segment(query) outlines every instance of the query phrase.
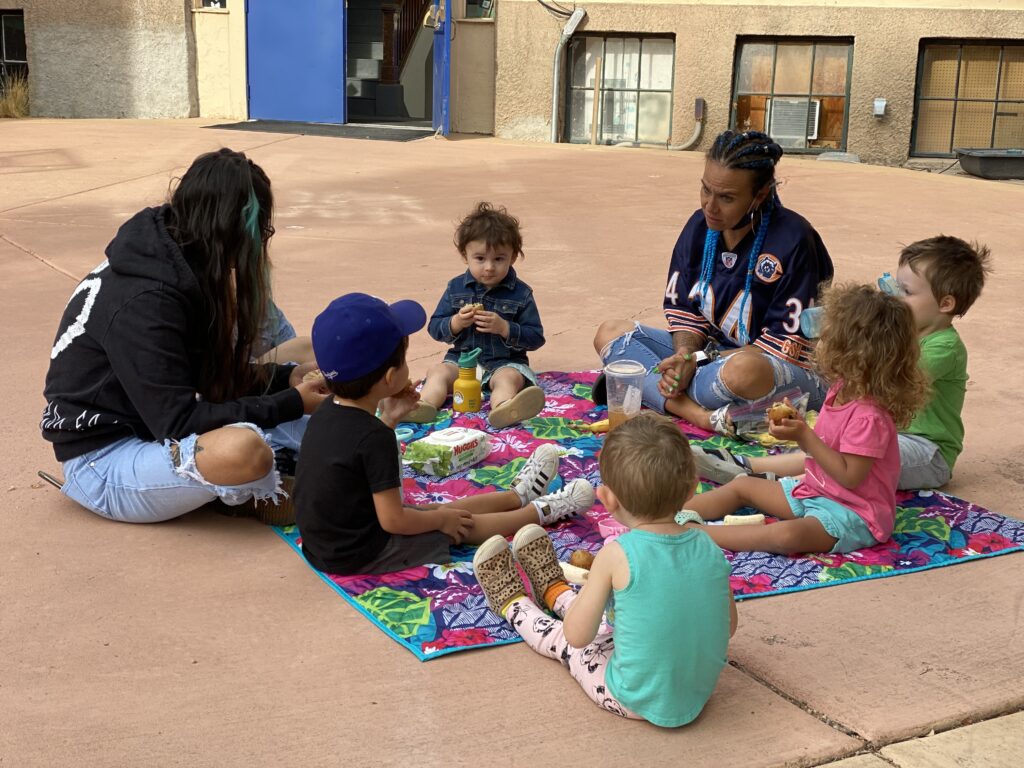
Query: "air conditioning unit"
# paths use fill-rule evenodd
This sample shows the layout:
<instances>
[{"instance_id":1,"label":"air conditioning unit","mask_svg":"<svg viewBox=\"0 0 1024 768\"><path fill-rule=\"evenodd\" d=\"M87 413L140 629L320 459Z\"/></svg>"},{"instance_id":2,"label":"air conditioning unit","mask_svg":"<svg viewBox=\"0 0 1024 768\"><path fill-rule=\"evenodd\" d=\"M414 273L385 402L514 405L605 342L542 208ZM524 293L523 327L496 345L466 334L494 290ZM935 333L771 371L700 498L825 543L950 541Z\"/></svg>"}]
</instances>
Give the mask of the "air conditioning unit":
<instances>
[{"instance_id":1,"label":"air conditioning unit","mask_svg":"<svg viewBox=\"0 0 1024 768\"><path fill-rule=\"evenodd\" d=\"M803 147L805 140L814 140L818 138L818 129L820 114L820 100L774 98L766 100L766 121L769 135L784 147Z\"/></svg>"}]
</instances>

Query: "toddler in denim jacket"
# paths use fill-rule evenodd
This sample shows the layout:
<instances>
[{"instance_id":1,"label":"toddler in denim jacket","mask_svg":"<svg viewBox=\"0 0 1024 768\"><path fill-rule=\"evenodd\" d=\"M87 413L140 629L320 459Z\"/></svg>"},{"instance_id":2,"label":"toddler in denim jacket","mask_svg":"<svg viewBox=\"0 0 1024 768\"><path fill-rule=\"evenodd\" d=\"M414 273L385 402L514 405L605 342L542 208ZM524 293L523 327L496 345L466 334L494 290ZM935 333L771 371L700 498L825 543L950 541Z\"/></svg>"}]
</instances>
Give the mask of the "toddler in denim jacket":
<instances>
[{"instance_id":1,"label":"toddler in denim jacket","mask_svg":"<svg viewBox=\"0 0 1024 768\"><path fill-rule=\"evenodd\" d=\"M496 208L483 201L457 226L454 241L468 269L450 281L428 325L428 332L435 339L451 345L443 360L428 370L418 406L404 421L433 424L458 375L457 362L461 352L481 348L479 363L485 370L481 386L490 390L491 409L488 419L492 427L501 428L535 416L544 408L545 397L529 364L527 353L544 345L543 329L531 287L519 279L513 265L523 253L519 221L503 207Z\"/></svg>"}]
</instances>

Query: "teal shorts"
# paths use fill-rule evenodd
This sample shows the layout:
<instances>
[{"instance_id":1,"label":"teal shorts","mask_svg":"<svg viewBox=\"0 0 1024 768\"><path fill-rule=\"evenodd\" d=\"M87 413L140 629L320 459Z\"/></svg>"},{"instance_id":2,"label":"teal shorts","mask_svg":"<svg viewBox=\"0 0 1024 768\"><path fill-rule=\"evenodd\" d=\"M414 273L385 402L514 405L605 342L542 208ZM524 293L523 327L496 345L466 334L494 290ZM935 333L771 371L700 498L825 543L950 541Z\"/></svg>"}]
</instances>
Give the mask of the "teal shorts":
<instances>
[{"instance_id":1,"label":"teal shorts","mask_svg":"<svg viewBox=\"0 0 1024 768\"><path fill-rule=\"evenodd\" d=\"M852 510L833 500L819 496L807 498L794 498L792 492L799 482L798 478L786 477L780 480L791 510L796 518L812 517L818 520L828 534L837 540L831 551L835 555L873 546L878 543L863 519Z\"/></svg>"}]
</instances>

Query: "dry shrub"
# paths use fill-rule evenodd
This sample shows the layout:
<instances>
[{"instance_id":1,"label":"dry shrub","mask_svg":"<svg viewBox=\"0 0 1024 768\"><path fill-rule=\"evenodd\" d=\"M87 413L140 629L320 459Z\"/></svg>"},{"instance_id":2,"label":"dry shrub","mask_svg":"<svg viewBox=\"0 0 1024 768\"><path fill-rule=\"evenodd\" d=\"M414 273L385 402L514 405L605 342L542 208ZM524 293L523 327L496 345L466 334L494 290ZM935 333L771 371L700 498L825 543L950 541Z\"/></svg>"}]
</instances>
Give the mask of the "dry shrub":
<instances>
[{"instance_id":1,"label":"dry shrub","mask_svg":"<svg viewBox=\"0 0 1024 768\"><path fill-rule=\"evenodd\" d=\"M29 89L27 77L21 73L13 73L7 75L0 83L0 118L21 118L29 115Z\"/></svg>"}]
</instances>

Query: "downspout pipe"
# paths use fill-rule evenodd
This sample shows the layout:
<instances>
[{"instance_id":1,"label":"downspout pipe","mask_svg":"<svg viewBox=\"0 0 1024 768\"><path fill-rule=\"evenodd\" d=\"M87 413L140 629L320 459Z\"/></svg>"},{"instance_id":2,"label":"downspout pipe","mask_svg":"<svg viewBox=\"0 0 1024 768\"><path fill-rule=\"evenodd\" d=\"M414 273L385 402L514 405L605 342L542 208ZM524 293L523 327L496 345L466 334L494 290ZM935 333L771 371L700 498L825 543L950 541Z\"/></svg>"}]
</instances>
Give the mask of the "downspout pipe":
<instances>
[{"instance_id":1,"label":"downspout pipe","mask_svg":"<svg viewBox=\"0 0 1024 768\"><path fill-rule=\"evenodd\" d=\"M570 38L563 33L560 37L559 41L555 48L553 64L553 79L551 125L551 132L550 137L551 143L558 143L559 139L559 105L560 101L559 97L561 90L561 78L563 55L565 47Z\"/></svg>"},{"instance_id":2,"label":"downspout pipe","mask_svg":"<svg viewBox=\"0 0 1024 768\"><path fill-rule=\"evenodd\" d=\"M689 150L698 143L701 138L704 120L705 101L702 97L698 97L695 101L694 110L695 125L690 137L681 144L671 145L667 147L670 151L682 151Z\"/></svg>"},{"instance_id":3,"label":"downspout pipe","mask_svg":"<svg viewBox=\"0 0 1024 768\"><path fill-rule=\"evenodd\" d=\"M559 143L559 122L558 118L561 87L562 62L565 47L579 24L586 16L586 12L582 7L577 7L564 26L554 53L553 67L552 111L551 116L551 143Z\"/></svg>"}]
</instances>

